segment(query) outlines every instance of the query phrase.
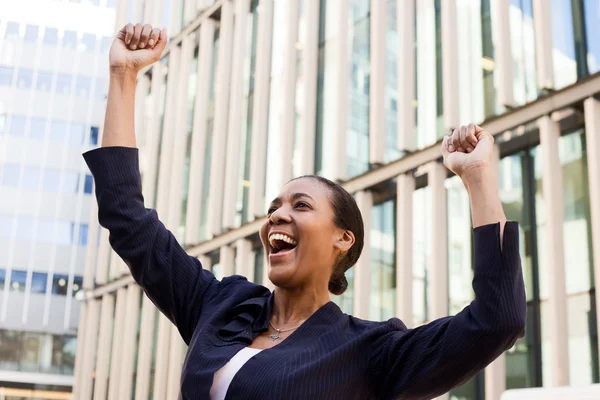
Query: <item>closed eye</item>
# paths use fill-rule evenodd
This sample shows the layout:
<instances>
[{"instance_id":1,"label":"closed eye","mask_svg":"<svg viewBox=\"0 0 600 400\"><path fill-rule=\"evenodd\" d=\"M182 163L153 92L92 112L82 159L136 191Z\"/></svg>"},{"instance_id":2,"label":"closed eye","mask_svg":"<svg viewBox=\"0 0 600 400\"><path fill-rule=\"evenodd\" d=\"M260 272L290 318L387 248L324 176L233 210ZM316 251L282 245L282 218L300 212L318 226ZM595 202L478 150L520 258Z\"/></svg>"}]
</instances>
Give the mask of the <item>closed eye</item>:
<instances>
[{"instance_id":1,"label":"closed eye","mask_svg":"<svg viewBox=\"0 0 600 400\"><path fill-rule=\"evenodd\" d=\"M301 201L299 202L297 202L295 206L297 208L311 208L309 204L305 202Z\"/></svg>"},{"instance_id":2,"label":"closed eye","mask_svg":"<svg viewBox=\"0 0 600 400\"><path fill-rule=\"evenodd\" d=\"M267 214L269 216L277 210L277 208L276 207L272 207L268 209Z\"/></svg>"}]
</instances>

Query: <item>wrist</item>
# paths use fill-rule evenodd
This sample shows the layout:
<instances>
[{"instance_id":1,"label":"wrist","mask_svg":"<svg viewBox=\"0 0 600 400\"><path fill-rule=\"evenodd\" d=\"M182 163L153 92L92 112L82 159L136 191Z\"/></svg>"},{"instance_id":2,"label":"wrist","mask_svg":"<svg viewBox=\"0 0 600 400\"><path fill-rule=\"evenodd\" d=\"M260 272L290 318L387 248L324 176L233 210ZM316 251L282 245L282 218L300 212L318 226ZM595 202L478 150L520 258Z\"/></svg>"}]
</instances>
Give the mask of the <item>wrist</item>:
<instances>
[{"instance_id":1,"label":"wrist","mask_svg":"<svg viewBox=\"0 0 600 400\"><path fill-rule=\"evenodd\" d=\"M495 187L497 186L496 178L496 174L493 168L488 165L483 166L479 166L466 169L460 176L460 177L467 189L470 189L475 186L487 186L491 185Z\"/></svg>"},{"instance_id":2,"label":"wrist","mask_svg":"<svg viewBox=\"0 0 600 400\"><path fill-rule=\"evenodd\" d=\"M123 66L116 67L110 66L110 79L115 78L119 80L127 80L132 81L130 80L136 81L137 77L139 71L128 67L121 67Z\"/></svg>"}]
</instances>

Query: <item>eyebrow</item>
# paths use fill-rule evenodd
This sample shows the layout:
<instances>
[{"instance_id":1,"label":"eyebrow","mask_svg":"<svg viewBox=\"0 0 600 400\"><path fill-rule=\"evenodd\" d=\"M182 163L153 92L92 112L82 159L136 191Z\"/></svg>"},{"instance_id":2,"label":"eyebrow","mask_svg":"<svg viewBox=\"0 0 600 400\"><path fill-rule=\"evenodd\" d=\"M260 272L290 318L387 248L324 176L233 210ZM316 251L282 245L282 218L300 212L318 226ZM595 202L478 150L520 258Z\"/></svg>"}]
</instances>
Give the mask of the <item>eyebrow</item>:
<instances>
[{"instance_id":1,"label":"eyebrow","mask_svg":"<svg viewBox=\"0 0 600 400\"><path fill-rule=\"evenodd\" d=\"M308 198L314 201L314 198L306 193L298 192L299 193L294 193L291 197L292 200L295 200L303 197ZM271 201L271 204L277 203L281 203L282 202L282 198L281 197L277 197Z\"/></svg>"}]
</instances>

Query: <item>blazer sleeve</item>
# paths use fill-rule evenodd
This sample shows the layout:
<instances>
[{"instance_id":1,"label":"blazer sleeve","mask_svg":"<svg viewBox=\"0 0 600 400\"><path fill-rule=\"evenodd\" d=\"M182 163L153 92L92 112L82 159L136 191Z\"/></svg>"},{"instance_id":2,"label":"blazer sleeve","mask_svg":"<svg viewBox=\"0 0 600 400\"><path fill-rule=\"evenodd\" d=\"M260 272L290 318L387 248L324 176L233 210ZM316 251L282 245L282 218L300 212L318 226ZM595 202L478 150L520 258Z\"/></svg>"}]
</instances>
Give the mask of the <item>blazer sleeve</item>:
<instances>
[{"instance_id":1,"label":"blazer sleeve","mask_svg":"<svg viewBox=\"0 0 600 400\"><path fill-rule=\"evenodd\" d=\"M476 299L455 316L442 318L410 330L399 319L392 319L384 323L384 327L373 342L370 361L374 377L374 386L379 389L380 398L409 399L432 399L466 382L514 344L524 333L526 314L526 300L519 252L518 223L509 222L505 225L502 249L500 243L500 224L491 224L474 229L475 264L473 286Z\"/></svg>"},{"instance_id":2,"label":"blazer sleeve","mask_svg":"<svg viewBox=\"0 0 600 400\"><path fill-rule=\"evenodd\" d=\"M98 209L98 217L100 225L109 230L109 240L112 247L128 266L133 277L160 311L176 325L185 342L189 343L206 299L215 294L219 283L211 272L203 269L199 260L186 254L173 235L159 220L155 210L145 208L142 193L138 149L122 147L106 147L85 152L83 156L94 178Z\"/></svg>"}]
</instances>

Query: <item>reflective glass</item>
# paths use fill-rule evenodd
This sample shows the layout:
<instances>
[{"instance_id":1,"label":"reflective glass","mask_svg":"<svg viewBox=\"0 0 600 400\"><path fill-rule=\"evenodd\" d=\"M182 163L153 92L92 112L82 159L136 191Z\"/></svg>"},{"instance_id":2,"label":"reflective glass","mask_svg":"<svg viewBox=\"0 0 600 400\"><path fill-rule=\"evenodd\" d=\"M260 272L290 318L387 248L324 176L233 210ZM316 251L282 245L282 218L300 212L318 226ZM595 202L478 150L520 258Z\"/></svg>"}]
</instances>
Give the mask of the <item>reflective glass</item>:
<instances>
[{"instance_id":1,"label":"reflective glass","mask_svg":"<svg viewBox=\"0 0 600 400\"><path fill-rule=\"evenodd\" d=\"M41 357L48 341L43 339L49 338L49 335L47 335L35 332L23 332L23 338L20 365L20 370L31 372L38 371L41 361Z\"/></svg>"},{"instance_id":2,"label":"reflective glass","mask_svg":"<svg viewBox=\"0 0 600 400\"><path fill-rule=\"evenodd\" d=\"M39 241L44 242L52 242L54 235L54 220L41 218L38 220L37 233L37 237Z\"/></svg>"},{"instance_id":3,"label":"reflective glass","mask_svg":"<svg viewBox=\"0 0 600 400\"><path fill-rule=\"evenodd\" d=\"M4 268L0 268L0 290L3 290L4 288L5 281L6 275L6 271Z\"/></svg>"},{"instance_id":4,"label":"reflective glass","mask_svg":"<svg viewBox=\"0 0 600 400\"><path fill-rule=\"evenodd\" d=\"M51 90L52 86L53 75L51 72L39 71L38 74L36 84L36 89L43 92L48 92Z\"/></svg>"},{"instance_id":5,"label":"reflective glass","mask_svg":"<svg viewBox=\"0 0 600 400\"><path fill-rule=\"evenodd\" d=\"M28 42L33 42L37 41L39 34L39 27L35 25L31 25L27 24L25 29L24 40Z\"/></svg>"},{"instance_id":6,"label":"reflective glass","mask_svg":"<svg viewBox=\"0 0 600 400\"><path fill-rule=\"evenodd\" d=\"M16 238L22 240L31 240L33 233L33 225L34 221L33 217L29 216L19 216L17 220Z\"/></svg>"},{"instance_id":7,"label":"reflective glass","mask_svg":"<svg viewBox=\"0 0 600 400\"><path fill-rule=\"evenodd\" d=\"M40 168L36 166L25 166L23 169L23 173L21 181L21 187L25 189L33 190L37 190L40 180Z\"/></svg>"},{"instance_id":8,"label":"reflective glass","mask_svg":"<svg viewBox=\"0 0 600 400\"><path fill-rule=\"evenodd\" d=\"M37 293L42 294L46 292L47 278L47 274L45 273L37 272L33 272L32 274L31 293Z\"/></svg>"},{"instance_id":9,"label":"reflective glass","mask_svg":"<svg viewBox=\"0 0 600 400\"><path fill-rule=\"evenodd\" d=\"M107 37L102 37L100 46L100 50L101 52L105 52L109 51L110 47L112 44L112 37L105 36Z\"/></svg>"},{"instance_id":10,"label":"reflective glass","mask_svg":"<svg viewBox=\"0 0 600 400\"><path fill-rule=\"evenodd\" d=\"M79 185L79 175L77 172L67 171L62 171L63 177L62 193L77 193Z\"/></svg>"},{"instance_id":11,"label":"reflective glass","mask_svg":"<svg viewBox=\"0 0 600 400\"><path fill-rule=\"evenodd\" d=\"M62 42L62 46L68 48L74 48L76 47L77 39L77 33L73 31L67 30L64 33Z\"/></svg>"},{"instance_id":12,"label":"reflective glass","mask_svg":"<svg viewBox=\"0 0 600 400\"><path fill-rule=\"evenodd\" d=\"M263 284L263 277L265 265L265 256L264 249L261 245L260 247L256 249L255 253L254 268L254 273L253 282L259 284Z\"/></svg>"},{"instance_id":13,"label":"reflective glass","mask_svg":"<svg viewBox=\"0 0 600 400\"><path fill-rule=\"evenodd\" d=\"M401 157L401 153L397 148L397 140L398 134L397 129L397 110L398 88L398 63L403 61L398 53L399 49L399 41L397 29L397 0L387 0L387 18L386 41L386 66L385 89L385 161L390 162Z\"/></svg>"},{"instance_id":14,"label":"reflective glass","mask_svg":"<svg viewBox=\"0 0 600 400\"><path fill-rule=\"evenodd\" d=\"M11 67L0 66L0 85L6 86L10 86L12 82L13 73L14 69Z\"/></svg>"},{"instance_id":15,"label":"reflective glass","mask_svg":"<svg viewBox=\"0 0 600 400\"><path fill-rule=\"evenodd\" d=\"M372 208L372 224L370 233L371 247L371 289L369 303L369 319L374 320L383 321L396 316L396 239L396 228L395 224L396 218L396 200L392 199L376 205Z\"/></svg>"},{"instance_id":16,"label":"reflective glass","mask_svg":"<svg viewBox=\"0 0 600 400\"><path fill-rule=\"evenodd\" d=\"M12 234L13 217L8 215L4 215L0 214L0 237L5 238L10 238Z\"/></svg>"},{"instance_id":17,"label":"reflective glass","mask_svg":"<svg viewBox=\"0 0 600 400\"><path fill-rule=\"evenodd\" d=\"M60 171L56 169L46 169L44 172L42 186L43 190L49 192L58 192L60 185Z\"/></svg>"},{"instance_id":18,"label":"reflective glass","mask_svg":"<svg viewBox=\"0 0 600 400\"><path fill-rule=\"evenodd\" d=\"M13 270L11 274L11 278L10 289L11 291L20 292L24 292L26 287L26 282L27 272L25 271L17 270Z\"/></svg>"},{"instance_id":19,"label":"reflective glass","mask_svg":"<svg viewBox=\"0 0 600 400\"><path fill-rule=\"evenodd\" d=\"M91 34L84 34L80 45L80 49L84 51L92 52L95 50L96 46L96 36Z\"/></svg>"},{"instance_id":20,"label":"reflective glass","mask_svg":"<svg viewBox=\"0 0 600 400\"><path fill-rule=\"evenodd\" d=\"M19 71L18 69L17 82L17 87L20 88L24 89L28 89L32 87L33 77L33 70L21 69Z\"/></svg>"},{"instance_id":21,"label":"reflective glass","mask_svg":"<svg viewBox=\"0 0 600 400\"><path fill-rule=\"evenodd\" d=\"M88 225L86 224L80 224L79 231L79 235L78 244L81 246L86 246L88 241Z\"/></svg>"},{"instance_id":22,"label":"reflective glass","mask_svg":"<svg viewBox=\"0 0 600 400\"><path fill-rule=\"evenodd\" d=\"M553 64L555 84L556 88L561 88L570 84L577 80L577 63L575 55L575 46L573 25L572 0L551 0L550 6L552 17Z\"/></svg>"},{"instance_id":23,"label":"reflective glass","mask_svg":"<svg viewBox=\"0 0 600 400\"><path fill-rule=\"evenodd\" d=\"M513 92L516 104L523 104L537 98L537 76L536 71L534 25L533 24L533 11L532 0L510 0L510 12L509 10L511 44L514 70L513 68L514 81Z\"/></svg>"},{"instance_id":24,"label":"reflective glass","mask_svg":"<svg viewBox=\"0 0 600 400\"><path fill-rule=\"evenodd\" d=\"M6 123L7 119L6 114L0 114L0 133L4 133L6 128Z\"/></svg>"},{"instance_id":25,"label":"reflective glass","mask_svg":"<svg viewBox=\"0 0 600 400\"><path fill-rule=\"evenodd\" d=\"M84 180L84 193L89 194L93 193L92 192L93 184L93 179L92 175L86 174Z\"/></svg>"},{"instance_id":26,"label":"reflective glass","mask_svg":"<svg viewBox=\"0 0 600 400\"><path fill-rule=\"evenodd\" d=\"M30 119L29 133L29 137L32 138L43 140L44 139L46 124L46 120L45 120L41 118L34 117Z\"/></svg>"},{"instance_id":27,"label":"reflective glass","mask_svg":"<svg viewBox=\"0 0 600 400\"><path fill-rule=\"evenodd\" d=\"M17 115L12 115L9 130L9 134L15 136L24 136L25 134L26 120L25 116Z\"/></svg>"},{"instance_id":28,"label":"reflective glass","mask_svg":"<svg viewBox=\"0 0 600 400\"><path fill-rule=\"evenodd\" d=\"M431 215L430 211L431 199L431 191L429 187L424 187L413 192L413 276L413 326L421 325L429 320L428 305L429 292L428 263L431 253ZM410 324L410 320L405 323Z\"/></svg>"},{"instance_id":29,"label":"reflective glass","mask_svg":"<svg viewBox=\"0 0 600 400\"><path fill-rule=\"evenodd\" d=\"M51 122L50 133L50 139L51 141L60 142L64 142L66 138L67 132L67 123L63 121L53 121Z\"/></svg>"},{"instance_id":30,"label":"reflective glass","mask_svg":"<svg viewBox=\"0 0 600 400\"><path fill-rule=\"evenodd\" d=\"M56 92L59 93L66 94L70 94L71 90L72 76L68 75L60 74L57 76L56 87Z\"/></svg>"},{"instance_id":31,"label":"reflective glass","mask_svg":"<svg viewBox=\"0 0 600 400\"><path fill-rule=\"evenodd\" d=\"M19 164L5 163L7 164L3 164L2 171L2 185L5 186L18 187L21 174L21 168Z\"/></svg>"},{"instance_id":32,"label":"reflective glass","mask_svg":"<svg viewBox=\"0 0 600 400\"><path fill-rule=\"evenodd\" d=\"M73 224L67 221L54 221L55 226L54 235L52 240L54 240L56 244L68 245L73 243Z\"/></svg>"},{"instance_id":33,"label":"reflective glass","mask_svg":"<svg viewBox=\"0 0 600 400\"><path fill-rule=\"evenodd\" d=\"M10 39L14 39L18 37L19 35L19 23L17 22L12 22L8 21L6 25L5 38Z\"/></svg>"},{"instance_id":34,"label":"reflective glass","mask_svg":"<svg viewBox=\"0 0 600 400\"><path fill-rule=\"evenodd\" d=\"M585 41L587 49L587 61L589 73L594 73L600 70L600 2L593 0L583 0L583 9L585 32Z\"/></svg>"},{"instance_id":35,"label":"reflective glass","mask_svg":"<svg viewBox=\"0 0 600 400\"><path fill-rule=\"evenodd\" d=\"M49 45L57 45L58 43L58 29L54 28L45 28L44 33L43 39L43 43Z\"/></svg>"},{"instance_id":36,"label":"reflective glass","mask_svg":"<svg viewBox=\"0 0 600 400\"><path fill-rule=\"evenodd\" d=\"M98 127L92 126L91 128L90 126L89 136L90 134L89 140L89 144L93 145L97 145L98 143L98 139L99 131Z\"/></svg>"},{"instance_id":37,"label":"reflective glass","mask_svg":"<svg viewBox=\"0 0 600 400\"><path fill-rule=\"evenodd\" d=\"M81 276L77 276L77 274L74 278L72 288L72 293L74 297L82 288L83 277Z\"/></svg>"},{"instance_id":38,"label":"reflective glass","mask_svg":"<svg viewBox=\"0 0 600 400\"><path fill-rule=\"evenodd\" d=\"M89 77L82 76L78 76L76 80L75 91L77 96L86 97L89 95L91 88L91 78Z\"/></svg>"},{"instance_id":39,"label":"reflective glass","mask_svg":"<svg viewBox=\"0 0 600 400\"><path fill-rule=\"evenodd\" d=\"M86 131L84 124L76 123L72 123L70 127L69 143L74 144L81 144L83 143Z\"/></svg>"},{"instance_id":40,"label":"reflective glass","mask_svg":"<svg viewBox=\"0 0 600 400\"><path fill-rule=\"evenodd\" d=\"M52 280L52 292L53 294L62 295L66 295L67 293L68 281L68 275L60 274L54 274Z\"/></svg>"}]
</instances>

